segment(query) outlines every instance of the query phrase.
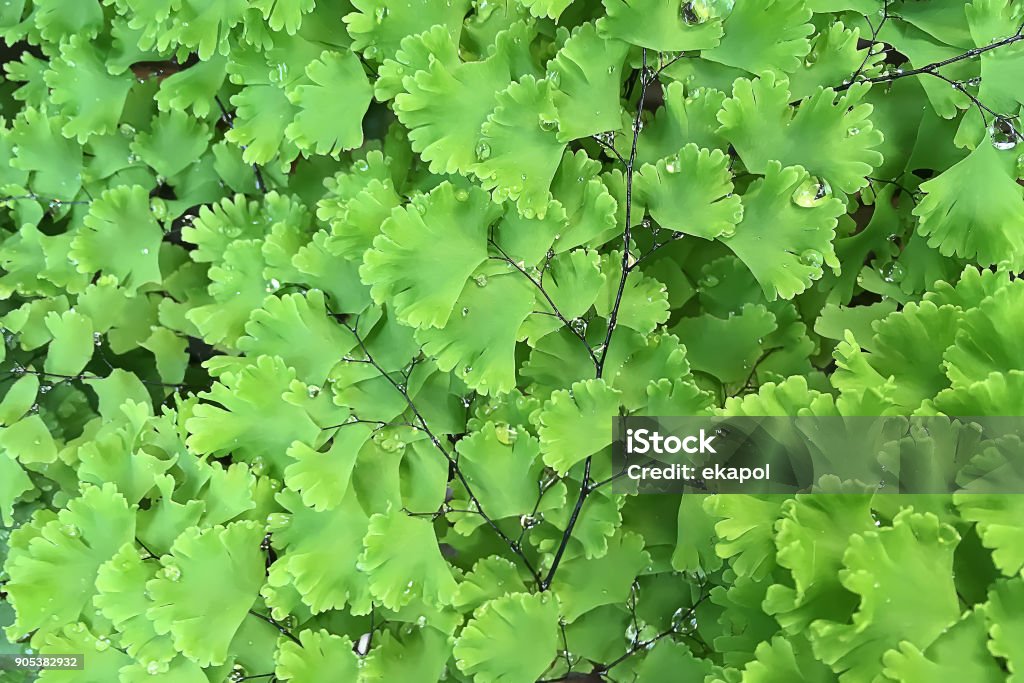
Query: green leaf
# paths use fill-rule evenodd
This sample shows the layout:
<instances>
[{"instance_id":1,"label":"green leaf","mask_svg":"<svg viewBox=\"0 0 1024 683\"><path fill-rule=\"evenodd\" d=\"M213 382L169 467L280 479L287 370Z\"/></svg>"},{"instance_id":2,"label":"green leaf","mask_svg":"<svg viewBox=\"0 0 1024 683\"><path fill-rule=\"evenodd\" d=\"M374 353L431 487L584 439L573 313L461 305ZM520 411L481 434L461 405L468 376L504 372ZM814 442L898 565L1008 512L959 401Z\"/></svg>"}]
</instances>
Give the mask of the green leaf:
<instances>
[{"instance_id":1,"label":"green leaf","mask_svg":"<svg viewBox=\"0 0 1024 683\"><path fill-rule=\"evenodd\" d=\"M597 28L601 34L617 38L628 43L658 51L680 51L703 50L717 46L723 34L721 19L697 23L688 23L679 3L672 0L602 0L608 14L597 22Z\"/></svg>"},{"instance_id":2,"label":"green leaf","mask_svg":"<svg viewBox=\"0 0 1024 683\"><path fill-rule=\"evenodd\" d=\"M4 587L15 607L17 618L7 630L8 637L16 640L36 630L33 638L43 642L46 636L56 632L65 625L76 622L82 614L90 609L98 568L113 556L123 545L132 541L135 527L134 512L112 484L101 487L83 486L82 495L73 499L54 517L42 524L37 535L30 540L22 553L10 558L5 565L9 578Z\"/></svg>"},{"instance_id":3,"label":"green leaf","mask_svg":"<svg viewBox=\"0 0 1024 683\"><path fill-rule=\"evenodd\" d=\"M32 490L34 486L26 473L4 443L5 452L0 453L0 520L6 528L14 525L13 514L14 505L22 495ZM0 434L0 443L6 442L5 434Z\"/></svg>"},{"instance_id":4,"label":"green leaf","mask_svg":"<svg viewBox=\"0 0 1024 683\"><path fill-rule=\"evenodd\" d=\"M1024 517L1024 503L1019 498L989 494L955 494L954 501L964 520L977 523L977 532L984 546L992 551L992 560L997 568L1007 576L1017 576L1024 567L1024 552L1021 545L1022 535L1021 521Z\"/></svg>"},{"instance_id":5,"label":"green leaf","mask_svg":"<svg viewBox=\"0 0 1024 683\"><path fill-rule=\"evenodd\" d=\"M555 87L553 98L557 115L559 140L568 141L620 128L622 119L619 101L623 66L629 45L616 39L607 40L599 36L592 23L585 23L573 30L571 35L548 65L548 79Z\"/></svg>"},{"instance_id":6,"label":"green leaf","mask_svg":"<svg viewBox=\"0 0 1024 683\"><path fill-rule=\"evenodd\" d=\"M390 300L401 322L417 327L442 327L447 324L458 299L471 275L486 258L487 227L498 216L498 209L481 190L457 190L450 184L444 183L409 206L395 209L382 226L382 234L374 240L372 249L366 252L360 274L376 301ZM434 266L443 262L445 266L441 279ZM445 230L441 239L442 227L457 227L458 232Z\"/></svg>"},{"instance_id":7,"label":"green leaf","mask_svg":"<svg viewBox=\"0 0 1024 683\"><path fill-rule=\"evenodd\" d=\"M369 526L364 542L365 550L358 560L358 569L368 574L370 592L388 609L397 610L418 598L430 606L439 607L452 603L457 585L439 549L433 529L426 519L410 516L400 510L391 509L385 514L377 513L370 518Z\"/></svg>"},{"instance_id":8,"label":"green leaf","mask_svg":"<svg viewBox=\"0 0 1024 683\"><path fill-rule=\"evenodd\" d=\"M302 406L279 402L296 375L279 357L259 356L254 363L226 376L200 397L210 402L195 406L187 423L190 434L187 444L199 454L231 452L238 460L253 463L260 462L270 467L272 472L280 474L287 463L285 453L294 441L311 443L320 431Z\"/></svg>"},{"instance_id":9,"label":"green leaf","mask_svg":"<svg viewBox=\"0 0 1024 683\"><path fill-rule=\"evenodd\" d=\"M351 4L356 11L342 17L353 40L351 50L362 51L367 59L371 60L394 56L403 38L418 34L436 25L443 25L456 43L469 5L469 0L457 0L450 2L439 0L428 0L422 3L404 2L386 2L382 0L354 0Z\"/></svg>"},{"instance_id":10,"label":"green leaf","mask_svg":"<svg viewBox=\"0 0 1024 683\"><path fill-rule=\"evenodd\" d=\"M734 195L728 156L718 150L699 149L695 144L689 143L676 154L642 167L635 182L637 196L662 228L710 239L731 234L744 215L740 198Z\"/></svg>"},{"instance_id":11,"label":"green leaf","mask_svg":"<svg viewBox=\"0 0 1024 683\"><path fill-rule=\"evenodd\" d=\"M67 311L62 314L52 311L45 318L46 326L54 339L50 344L44 366L45 372L57 375L74 376L81 372L93 356L94 348L92 320L75 311Z\"/></svg>"},{"instance_id":12,"label":"green leaf","mask_svg":"<svg viewBox=\"0 0 1024 683\"><path fill-rule=\"evenodd\" d=\"M315 0L254 0L252 6L261 10L271 29L277 31L284 29L287 33L293 35L297 32L303 21L303 15L310 13L315 7Z\"/></svg>"},{"instance_id":13,"label":"green leaf","mask_svg":"<svg viewBox=\"0 0 1024 683\"><path fill-rule=\"evenodd\" d=\"M299 151L291 143L285 144L286 127L281 125L281 121L292 121L297 109L290 101L284 90L274 85L249 85L231 98L231 102L236 108L236 117L232 127L225 135L225 139L243 148L242 158L248 164L264 164L279 156L282 163L293 160Z\"/></svg>"},{"instance_id":14,"label":"green leaf","mask_svg":"<svg viewBox=\"0 0 1024 683\"><path fill-rule=\"evenodd\" d=\"M767 174L773 159L785 166L798 164L843 192L853 192L867 185L867 178L882 161L882 155L873 149L882 143L882 134L874 129L868 117L873 109L870 104L859 103L868 91L868 86L854 85L836 99L836 93L830 88L818 89L795 108L791 108L788 81L769 72L754 80L739 79L733 85L733 97L724 101L718 118L722 125L719 133L731 142L750 171ZM795 139L804 144L792 144Z\"/></svg>"},{"instance_id":15,"label":"green leaf","mask_svg":"<svg viewBox=\"0 0 1024 683\"><path fill-rule=\"evenodd\" d=\"M168 113L155 116L151 122L149 130L140 132L131 143L131 151L163 177L172 177L200 158L206 150L211 137L211 132L205 124L196 121L178 110L173 110Z\"/></svg>"},{"instance_id":16,"label":"green leaf","mask_svg":"<svg viewBox=\"0 0 1024 683\"><path fill-rule=\"evenodd\" d=\"M322 385L339 358L355 346L355 341L350 332L332 320L327 311L324 292L313 289L304 294L289 294L267 297L262 308L255 310L246 326L247 334L237 340L238 348L254 356L264 355L280 357L296 373L296 377L305 383L316 386Z\"/></svg>"},{"instance_id":17,"label":"green leaf","mask_svg":"<svg viewBox=\"0 0 1024 683\"><path fill-rule=\"evenodd\" d=\"M354 562L339 563L332 560L339 556L356 558L363 549L363 538L367 531L369 519L358 501L354 490L350 487L336 506L324 511L315 510L303 505L296 493L286 490L281 492L276 499L290 514L283 526L273 530L272 540L279 557L269 570L268 585L262 590L265 597L289 586L301 595L302 600L315 614L333 609L343 609L347 604L354 615L370 613L372 603L366 575L357 570Z\"/></svg>"},{"instance_id":18,"label":"green leaf","mask_svg":"<svg viewBox=\"0 0 1024 683\"><path fill-rule=\"evenodd\" d=\"M771 301L778 298L789 299L806 290L812 282L822 276L824 264L838 271L839 265L832 242L838 215L843 213L842 203L837 199L814 200L818 204L811 206L802 206L803 187L810 179L810 175L800 166L783 168L777 161L770 161L766 167L764 178L754 182L743 196L744 215L734 235L724 239L724 243L744 262L759 282L766 297Z\"/></svg>"},{"instance_id":19,"label":"green leaf","mask_svg":"<svg viewBox=\"0 0 1024 683\"><path fill-rule=\"evenodd\" d=\"M260 524L248 521L213 527L202 531L194 527L185 530L174 543L169 554L161 560L164 569L145 585L154 602L147 612L147 617L153 621L157 634L170 633L178 650L202 666L219 665L228 659L231 640L255 602L264 578L264 560L259 546L265 532Z\"/></svg>"},{"instance_id":20,"label":"green leaf","mask_svg":"<svg viewBox=\"0 0 1024 683\"><path fill-rule=\"evenodd\" d=\"M323 628L317 631L303 630L298 634L299 644L287 640L283 641L275 656L276 663L275 675L282 680L293 680L305 683L327 682L337 680L339 676L344 680L357 678L357 658L353 650L353 643L349 638L332 634Z\"/></svg>"},{"instance_id":21,"label":"green leaf","mask_svg":"<svg viewBox=\"0 0 1024 683\"><path fill-rule=\"evenodd\" d=\"M844 558L845 569L839 576L845 588L861 596L860 608L853 616L851 624L819 621L810 626L815 654L837 672L844 672L843 681L871 681L876 674L877 663L885 652L905 641L919 648L926 648L959 619L960 609L951 573L953 551L959 541L956 531L930 514L920 515L907 508L893 520L893 526L852 536ZM928 587L928 591L907 591L908 582Z\"/></svg>"},{"instance_id":22,"label":"green leaf","mask_svg":"<svg viewBox=\"0 0 1024 683\"><path fill-rule=\"evenodd\" d=\"M557 390L544 405L539 415L539 433L543 462L561 473L567 472L573 465L602 450L612 443L611 418L619 414L619 392L607 386L604 380L594 379L574 383L570 390Z\"/></svg>"},{"instance_id":23,"label":"green leaf","mask_svg":"<svg viewBox=\"0 0 1024 683\"><path fill-rule=\"evenodd\" d=\"M535 292L533 286L517 272L487 276L483 272L465 284L461 294L454 304L455 311L442 328L425 328L417 331L416 338L426 354L434 358L439 368L445 372L453 371L468 386L484 396L505 393L515 388L516 346L518 331L527 317L534 310Z\"/></svg>"},{"instance_id":24,"label":"green leaf","mask_svg":"<svg viewBox=\"0 0 1024 683\"><path fill-rule=\"evenodd\" d=\"M803 0L770 0L764 3L738 2L733 10L725 18L721 42L702 51L702 57L725 65L743 69L754 74L771 69L792 72L797 70L801 59L810 51L810 44L807 38L815 31L810 21L812 13Z\"/></svg>"},{"instance_id":25,"label":"green leaf","mask_svg":"<svg viewBox=\"0 0 1024 683\"><path fill-rule=\"evenodd\" d=\"M927 193L912 212L920 218L918 233L928 238L928 245L944 254L976 259L982 265L1007 263L1016 270L1024 261L1024 244L1020 235L1013 227L1024 220L1024 189L1017 185L1007 163L1012 159L1000 154L988 141L983 141L969 156L937 176L921 184L921 191Z\"/></svg>"},{"instance_id":26,"label":"green leaf","mask_svg":"<svg viewBox=\"0 0 1024 683\"><path fill-rule=\"evenodd\" d=\"M92 135L114 132L132 82L130 75L124 74L117 76L109 74L101 57L83 35L74 35L60 45L60 57L52 62L46 76L47 86L52 89L52 102L60 106L66 122L61 130L66 137L74 137L82 144ZM85 5L92 4L90 0L86 0Z\"/></svg>"},{"instance_id":27,"label":"green leaf","mask_svg":"<svg viewBox=\"0 0 1024 683\"><path fill-rule=\"evenodd\" d=\"M131 297L141 286L162 281L159 259L163 232L153 217L150 209L148 192L141 186L123 186L106 191L91 205L89 213L84 220L85 228L72 240L70 257L76 260L79 272L88 273L100 272L114 276Z\"/></svg>"},{"instance_id":28,"label":"green leaf","mask_svg":"<svg viewBox=\"0 0 1024 683\"><path fill-rule=\"evenodd\" d=\"M485 512L494 519L530 514L537 504L537 484L543 465L539 457L540 447L537 439L527 433L520 436L517 429L506 424L496 425L492 422L486 422L482 428L459 441L456 449L459 455L460 466L471 488L480 499L487 501Z\"/></svg>"},{"instance_id":29,"label":"green leaf","mask_svg":"<svg viewBox=\"0 0 1024 683\"><path fill-rule=\"evenodd\" d=\"M311 62L306 68L306 75L312 81L312 85L301 84L288 91L288 99L300 110L285 130L286 136L305 152L338 157L341 151L360 147L363 142L363 119L372 99L372 89L360 63L354 54L325 51L318 60Z\"/></svg>"},{"instance_id":30,"label":"green leaf","mask_svg":"<svg viewBox=\"0 0 1024 683\"><path fill-rule=\"evenodd\" d=\"M1014 646L1024 631L1020 609L1024 601L1024 582L1020 577L995 583L988 595L989 599L983 608L988 624L988 631L991 638L987 643L990 653L1006 660L1011 675L1007 680L1013 682L1024 668L1020 651Z\"/></svg>"},{"instance_id":31,"label":"green leaf","mask_svg":"<svg viewBox=\"0 0 1024 683\"><path fill-rule=\"evenodd\" d=\"M558 646L558 605L549 594L535 594L515 593L489 601L476 610L456 642L454 652L459 669L478 683L533 683L547 670ZM529 633L529 638L525 641L520 638Z\"/></svg>"},{"instance_id":32,"label":"green leaf","mask_svg":"<svg viewBox=\"0 0 1024 683\"><path fill-rule=\"evenodd\" d=\"M100 566L96 578L97 594L92 601L101 614L112 622L121 634L121 642L126 652L135 659L149 663L165 664L177 655L171 637L157 634L152 621L147 618L146 612L152 604L145 592L145 584L155 576L160 567L152 562L147 562L140 557L140 552L128 542L112 558Z\"/></svg>"},{"instance_id":33,"label":"green leaf","mask_svg":"<svg viewBox=\"0 0 1024 683\"><path fill-rule=\"evenodd\" d=\"M996 661L986 648L988 640L981 612L969 612L958 622L946 631L926 649L922 650L907 642L901 643L899 649L887 652L883 657L884 673L902 683L914 683L932 680L935 675L953 675L964 680L995 683L1007 680Z\"/></svg>"},{"instance_id":34,"label":"green leaf","mask_svg":"<svg viewBox=\"0 0 1024 683\"><path fill-rule=\"evenodd\" d=\"M644 548L644 539L638 534L624 531L609 542L607 551L602 557L591 559L578 557L567 560L553 589L558 598L563 619L571 623L587 612L602 605L625 602L636 577L651 561L650 555Z\"/></svg>"},{"instance_id":35,"label":"green leaf","mask_svg":"<svg viewBox=\"0 0 1024 683\"><path fill-rule=\"evenodd\" d=\"M496 201L513 200L526 218L534 216L544 219L551 195L551 183L561 161L565 144L559 140L553 86L549 80L538 80L531 76L525 76L497 94L497 106L481 128L480 141L475 150L479 163L473 168L485 190L493 190L492 195Z\"/></svg>"},{"instance_id":36,"label":"green leaf","mask_svg":"<svg viewBox=\"0 0 1024 683\"><path fill-rule=\"evenodd\" d=\"M501 34L497 51L483 61L464 63L458 61L455 47L446 33L435 28L423 38L430 38L429 55L439 54L440 58L427 59L420 69L401 80L406 92L399 92L395 99L395 112L401 122L408 127L411 147L427 162L432 172L459 173L466 174L472 171L479 160L478 151L486 149L479 146L481 129L497 105L498 84L511 82L508 34Z\"/></svg>"}]
</instances>

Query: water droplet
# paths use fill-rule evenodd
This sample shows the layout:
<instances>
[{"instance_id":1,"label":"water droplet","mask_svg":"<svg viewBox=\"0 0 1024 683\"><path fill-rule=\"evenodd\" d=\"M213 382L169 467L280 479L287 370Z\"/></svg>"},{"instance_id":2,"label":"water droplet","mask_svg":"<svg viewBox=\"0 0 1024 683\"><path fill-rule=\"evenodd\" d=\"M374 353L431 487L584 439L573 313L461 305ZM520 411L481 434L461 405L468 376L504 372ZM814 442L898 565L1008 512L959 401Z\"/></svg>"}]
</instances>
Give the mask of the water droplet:
<instances>
[{"instance_id":1,"label":"water droplet","mask_svg":"<svg viewBox=\"0 0 1024 683\"><path fill-rule=\"evenodd\" d=\"M162 571L163 577L172 582L176 582L180 580L181 576L181 572L180 568L172 564L164 567Z\"/></svg>"},{"instance_id":2,"label":"water droplet","mask_svg":"<svg viewBox=\"0 0 1024 683\"><path fill-rule=\"evenodd\" d=\"M111 642L108 636L103 636L96 639L94 646L97 651L102 652L107 651L111 646Z\"/></svg>"},{"instance_id":3,"label":"water droplet","mask_svg":"<svg viewBox=\"0 0 1024 683\"><path fill-rule=\"evenodd\" d=\"M491 146L485 141L481 139L476 146L475 151L477 159L481 161L484 161L490 158L491 154Z\"/></svg>"},{"instance_id":4,"label":"water droplet","mask_svg":"<svg viewBox=\"0 0 1024 683\"><path fill-rule=\"evenodd\" d=\"M267 283L265 287L265 292L271 293L277 291L281 286L280 281L275 278L271 278Z\"/></svg>"},{"instance_id":5,"label":"water droplet","mask_svg":"<svg viewBox=\"0 0 1024 683\"><path fill-rule=\"evenodd\" d=\"M473 370L471 366L464 366L462 370L462 374L465 375L469 375Z\"/></svg>"},{"instance_id":6,"label":"water droplet","mask_svg":"<svg viewBox=\"0 0 1024 683\"><path fill-rule=\"evenodd\" d=\"M561 73L553 69L548 71L546 75L546 79L549 83L557 89L560 85Z\"/></svg>"},{"instance_id":7,"label":"water droplet","mask_svg":"<svg viewBox=\"0 0 1024 683\"><path fill-rule=\"evenodd\" d=\"M307 394L309 398L315 398L320 395L321 389L319 386L314 385L310 385L307 389Z\"/></svg>"},{"instance_id":8,"label":"water droplet","mask_svg":"<svg viewBox=\"0 0 1024 683\"><path fill-rule=\"evenodd\" d=\"M468 200L469 194L467 190L459 188L461 189L456 190L454 195L456 200L460 202L464 202Z\"/></svg>"},{"instance_id":9,"label":"water droplet","mask_svg":"<svg viewBox=\"0 0 1024 683\"><path fill-rule=\"evenodd\" d=\"M375 15L375 19L377 24L381 24L385 20L388 15L388 8L383 6L376 8Z\"/></svg>"},{"instance_id":10,"label":"water droplet","mask_svg":"<svg viewBox=\"0 0 1024 683\"><path fill-rule=\"evenodd\" d=\"M708 274L700 280L698 284L701 289L708 289L716 287L720 282L718 278L714 275Z\"/></svg>"},{"instance_id":11,"label":"water droplet","mask_svg":"<svg viewBox=\"0 0 1024 683\"><path fill-rule=\"evenodd\" d=\"M998 150L1003 151L1015 148L1022 138L1020 134L1008 119L996 118L989 127L989 135L993 145Z\"/></svg>"},{"instance_id":12,"label":"water droplet","mask_svg":"<svg viewBox=\"0 0 1024 683\"><path fill-rule=\"evenodd\" d=\"M469 315L470 309L467 307L463 307L463 308L461 312L463 317L467 317Z\"/></svg>"},{"instance_id":13,"label":"water droplet","mask_svg":"<svg viewBox=\"0 0 1024 683\"><path fill-rule=\"evenodd\" d=\"M649 218L645 217L641 222L641 227L646 230L649 230L651 227L651 221Z\"/></svg>"},{"instance_id":14,"label":"water droplet","mask_svg":"<svg viewBox=\"0 0 1024 683\"><path fill-rule=\"evenodd\" d=\"M680 169L677 158L675 158L670 160L666 163L665 168L666 173L671 174L678 173Z\"/></svg>"},{"instance_id":15,"label":"water droplet","mask_svg":"<svg viewBox=\"0 0 1024 683\"><path fill-rule=\"evenodd\" d=\"M370 45L364 49L363 53L364 57L368 60L374 60L378 56L379 52L378 48L374 45Z\"/></svg>"},{"instance_id":16,"label":"water droplet","mask_svg":"<svg viewBox=\"0 0 1024 683\"><path fill-rule=\"evenodd\" d=\"M813 249L804 250L800 256L801 262L805 265L816 268L820 268L823 264L823 256L821 252Z\"/></svg>"},{"instance_id":17,"label":"water droplet","mask_svg":"<svg viewBox=\"0 0 1024 683\"><path fill-rule=\"evenodd\" d=\"M357 655L361 656L365 656L368 652L370 648L372 639L372 634L368 632L361 635L358 640L354 649Z\"/></svg>"},{"instance_id":18,"label":"water droplet","mask_svg":"<svg viewBox=\"0 0 1024 683\"><path fill-rule=\"evenodd\" d=\"M585 319L581 318L576 318L570 321L570 326L576 333L581 335L586 333L588 327L588 323Z\"/></svg>"},{"instance_id":19,"label":"water droplet","mask_svg":"<svg viewBox=\"0 0 1024 683\"><path fill-rule=\"evenodd\" d=\"M66 524L62 526L62 530L65 535L72 538L76 538L80 536L80 531L75 525L71 524Z\"/></svg>"},{"instance_id":20,"label":"water droplet","mask_svg":"<svg viewBox=\"0 0 1024 683\"><path fill-rule=\"evenodd\" d=\"M267 528L273 531L283 529L289 526L291 522L291 515L284 513L271 513L267 515L266 522Z\"/></svg>"},{"instance_id":21,"label":"water droplet","mask_svg":"<svg viewBox=\"0 0 1024 683\"><path fill-rule=\"evenodd\" d=\"M818 178L814 176L810 176L796 188L792 197L793 201L798 205L807 208L815 207L820 205L829 199L831 195L831 188L828 182L824 179Z\"/></svg>"},{"instance_id":22,"label":"water droplet","mask_svg":"<svg viewBox=\"0 0 1024 683\"><path fill-rule=\"evenodd\" d=\"M558 127L558 121L546 118L543 114L539 118L539 122L540 128L546 132L552 132L557 131Z\"/></svg>"},{"instance_id":23,"label":"water droplet","mask_svg":"<svg viewBox=\"0 0 1024 683\"><path fill-rule=\"evenodd\" d=\"M846 133L848 137L852 137L857 135L861 132L859 128L855 127L852 127L848 129Z\"/></svg>"},{"instance_id":24,"label":"water droplet","mask_svg":"<svg viewBox=\"0 0 1024 683\"><path fill-rule=\"evenodd\" d=\"M506 423L498 423L495 428L496 439L502 444L508 446L514 444L518 437L518 433L516 428Z\"/></svg>"},{"instance_id":25,"label":"water droplet","mask_svg":"<svg viewBox=\"0 0 1024 683\"><path fill-rule=\"evenodd\" d=\"M523 514L520 519L520 524L525 531L533 528L540 524L540 515L535 515Z\"/></svg>"},{"instance_id":26,"label":"water droplet","mask_svg":"<svg viewBox=\"0 0 1024 683\"><path fill-rule=\"evenodd\" d=\"M905 273L904 267L898 261L893 261L883 266L880 273L884 282L896 284L903 280Z\"/></svg>"},{"instance_id":27,"label":"water droplet","mask_svg":"<svg viewBox=\"0 0 1024 683\"><path fill-rule=\"evenodd\" d=\"M257 476L261 475L265 472L266 468L266 462L262 456L257 456L250 462L250 471Z\"/></svg>"},{"instance_id":28,"label":"water droplet","mask_svg":"<svg viewBox=\"0 0 1024 683\"><path fill-rule=\"evenodd\" d=\"M478 287L485 287L488 283L488 279L486 275L482 274L477 274L473 279L475 283Z\"/></svg>"}]
</instances>

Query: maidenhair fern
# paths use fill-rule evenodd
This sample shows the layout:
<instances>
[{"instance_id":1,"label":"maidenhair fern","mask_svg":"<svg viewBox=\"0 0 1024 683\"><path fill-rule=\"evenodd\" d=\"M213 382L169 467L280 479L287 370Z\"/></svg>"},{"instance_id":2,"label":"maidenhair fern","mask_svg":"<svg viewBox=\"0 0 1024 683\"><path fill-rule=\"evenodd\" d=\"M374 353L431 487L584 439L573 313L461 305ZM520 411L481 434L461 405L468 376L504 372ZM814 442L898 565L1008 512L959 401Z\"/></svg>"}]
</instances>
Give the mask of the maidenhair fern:
<instances>
[{"instance_id":1,"label":"maidenhair fern","mask_svg":"<svg viewBox=\"0 0 1024 683\"><path fill-rule=\"evenodd\" d=\"M0 84L0 317L5 343L0 348L1 653L86 654L84 670L42 672L39 681L94 683L549 681L754 683L1007 682L1024 672L1024 501L986 493L933 499L872 496L623 496L611 492L612 417L624 415L1014 415L1024 411L1022 332L1024 245L1024 5L1018 0L472 0L13 0L0 7L5 79ZM958 437L952 431L924 440L936 453Z\"/></svg>"}]
</instances>

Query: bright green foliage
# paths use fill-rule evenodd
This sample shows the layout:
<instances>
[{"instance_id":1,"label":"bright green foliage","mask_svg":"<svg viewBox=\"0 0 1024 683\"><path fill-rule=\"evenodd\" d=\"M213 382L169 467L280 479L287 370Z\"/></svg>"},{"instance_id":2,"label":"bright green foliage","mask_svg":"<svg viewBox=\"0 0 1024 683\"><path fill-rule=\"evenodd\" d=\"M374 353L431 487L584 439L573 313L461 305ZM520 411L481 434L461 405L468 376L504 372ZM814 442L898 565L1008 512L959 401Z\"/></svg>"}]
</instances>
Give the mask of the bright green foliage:
<instances>
[{"instance_id":1,"label":"bright green foliage","mask_svg":"<svg viewBox=\"0 0 1024 683\"><path fill-rule=\"evenodd\" d=\"M0 652L86 653L86 671L46 671L50 683L216 683L270 679L298 683L526 683L579 680L642 683L1012 683L1024 677L1024 501L995 493L905 497L873 495L830 478L826 495L631 496L612 493L611 418L618 415L1024 415L1023 287L1024 235L1024 7L997 0L16 0L0 5L0 35L7 51L0 93L0 365ZM920 438L918 456L950 464L978 445L974 432L953 427ZM840 429L821 444L845 455Z\"/></svg>"}]
</instances>

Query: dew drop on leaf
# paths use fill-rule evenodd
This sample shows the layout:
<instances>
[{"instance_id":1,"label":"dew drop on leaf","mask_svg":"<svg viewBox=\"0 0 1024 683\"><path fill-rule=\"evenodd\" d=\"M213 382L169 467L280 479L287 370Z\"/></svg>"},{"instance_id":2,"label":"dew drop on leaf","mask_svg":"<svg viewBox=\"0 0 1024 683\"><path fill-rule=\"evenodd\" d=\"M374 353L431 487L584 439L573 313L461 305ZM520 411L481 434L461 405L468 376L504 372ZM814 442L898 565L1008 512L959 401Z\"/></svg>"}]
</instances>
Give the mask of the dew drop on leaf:
<instances>
[{"instance_id":1,"label":"dew drop on leaf","mask_svg":"<svg viewBox=\"0 0 1024 683\"><path fill-rule=\"evenodd\" d=\"M179 581L181 577L181 569L175 565L168 565L163 568L162 573L165 578L170 581L175 582Z\"/></svg>"},{"instance_id":2,"label":"dew drop on leaf","mask_svg":"<svg viewBox=\"0 0 1024 683\"><path fill-rule=\"evenodd\" d=\"M800 257L801 262L805 265L817 268L822 266L823 262L823 255L818 250L808 249L803 251Z\"/></svg>"},{"instance_id":3,"label":"dew drop on leaf","mask_svg":"<svg viewBox=\"0 0 1024 683\"><path fill-rule=\"evenodd\" d=\"M481 288L486 287L488 283L488 279L486 275L482 274L477 274L473 279L476 285Z\"/></svg>"},{"instance_id":4,"label":"dew drop on leaf","mask_svg":"<svg viewBox=\"0 0 1024 683\"><path fill-rule=\"evenodd\" d=\"M807 208L815 207L820 205L829 199L831 195L831 187L827 181L810 175L806 180L797 187L792 197L794 203L800 206Z\"/></svg>"},{"instance_id":5,"label":"dew drop on leaf","mask_svg":"<svg viewBox=\"0 0 1024 683\"><path fill-rule=\"evenodd\" d=\"M1003 151L1015 148L1021 140L1021 135L1008 119L996 118L989 127L988 132L993 145L998 150Z\"/></svg>"},{"instance_id":6,"label":"dew drop on leaf","mask_svg":"<svg viewBox=\"0 0 1024 683\"><path fill-rule=\"evenodd\" d=\"M495 428L496 439L502 444L507 446L514 444L518 436L517 429L514 427L506 423L499 423Z\"/></svg>"},{"instance_id":7,"label":"dew drop on leaf","mask_svg":"<svg viewBox=\"0 0 1024 683\"><path fill-rule=\"evenodd\" d=\"M899 262L893 261L883 266L880 273L884 282L896 284L903 280L905 273L904 267Z\"/></svg>"},{"instance_id":8,"label":"dew drop on leaf","mask_svg":"<svg viewBox=\"0 0 1024 683\"><path fill-rule=\"evenodd\" d=\"M491 154L491 147L486 141L482 140L476 145L475 152L476 156L480 161L484 161L490 158Z\"/></svg>"},{"instance_id":9,"label":"dew drop on leaf","mask_svg":"<svg viewBox=\"0 0 1024 683\"><path fill-rule=\"evenodd\" d=\"M277 530L285 528L291 523L291 515L284 513L271 513L267 515L266 522L267 527L272 530Z\"/></svg>"}]
</instances>

